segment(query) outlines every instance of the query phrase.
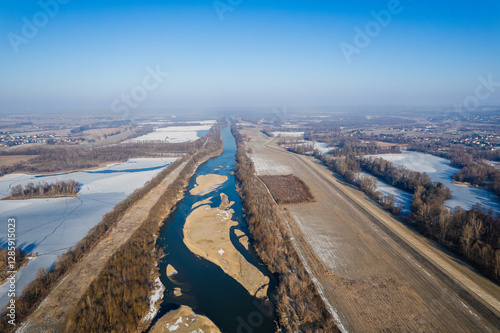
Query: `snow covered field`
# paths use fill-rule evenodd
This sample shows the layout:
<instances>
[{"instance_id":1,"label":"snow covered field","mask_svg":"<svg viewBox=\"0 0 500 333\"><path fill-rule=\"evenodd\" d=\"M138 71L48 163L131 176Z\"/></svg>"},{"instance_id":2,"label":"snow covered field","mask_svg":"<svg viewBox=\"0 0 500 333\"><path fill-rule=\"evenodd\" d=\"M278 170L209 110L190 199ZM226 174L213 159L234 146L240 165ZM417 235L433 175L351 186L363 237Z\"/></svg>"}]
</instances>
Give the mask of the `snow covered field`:
<instances>
[{"instance_id":1,"label":"snow covered field","mask_svg":"<svg viewBox=\"0 0 500 333\"><path fill-rule=\"evenodd\" d=\"M449 160L431 155L422 153L406 151L401 154L389 154L373 155L391 161L396 167L402 165L409 169L420 172L426 172L433 181L438 181L449 187L452 192L452 198L445 201L445 205L449 208L454 208L457 206L467 209L478 202L487 208L492 208L495 212L500 212L500 202L494 194L481 188L469 185L459 185L452 182L451 176L460 170L449 165Z\"/></svg>"},{"instance_id":2,"label":"snow covered field","mask_svg":"<svg viewBox=\"0 0 500 333\"><path fill-rule=\"evenodd\" d=\"M277 131L275 132L271 132L271 135L274 137L300 137L304 136L304 132L283 132Z\"/></svg>"},{"instance_id":3,"label":"snow covered field","mask_svg":"<svg viewBox=\"0 0 500 333\"><path fill-rule=\"evenodd\" d=\"M210 130L213 125L211 124L205 124L207 125L187 126L170 126L156 129L152 132L137 138L131 139L125 142L166 142L170 143L189 142L197 140L199 137L203 136L202 132Z\"/></svg>"},{"instance_id":4,"label":"snow covered field","mask_svg":"<svg viewBox=\"0 0 500 333\"><path fill-rule=\"evenodd\" d=\"M38 269L42 268L46 269L51 267L59 255L65 252L83 238L91 228L101 221L104 214L112 210L115 205L124 199L136 189L141 187L163 169L175 160L175 158L140 158L121 163L110 164L105 167L93 170L51 175L10 174L0 178L0 197L8 196L11 187L20 184L44 182L50 183L60 180L73 179L81 183L80 194L76 197L17 200L0 200L0 210L2 219L6 221L10 217L15 217L17 222L16 229L17 246L28 253L36 253L37 257L32 260L17 273L17 292L20 293L25 286L35 278ZM4 306L8 300L7 293L7 284L0 285L0 306ZM4 230L0 230L0 245L6 247L7 235L6 225Z\"/></svg>"},{"instance_id":5,"label":"snow covered field","mask_svg":"<svg viewBox=\"0 0 500 333\"><path fill-rule=\"evenodd\" d=\"M258 175L285 175L292 174L293 170L290 166L277 164L275 160L269 159L266 155L256 154L249 154L254 164L255 170Z\"/></svg>"}]
</instances>

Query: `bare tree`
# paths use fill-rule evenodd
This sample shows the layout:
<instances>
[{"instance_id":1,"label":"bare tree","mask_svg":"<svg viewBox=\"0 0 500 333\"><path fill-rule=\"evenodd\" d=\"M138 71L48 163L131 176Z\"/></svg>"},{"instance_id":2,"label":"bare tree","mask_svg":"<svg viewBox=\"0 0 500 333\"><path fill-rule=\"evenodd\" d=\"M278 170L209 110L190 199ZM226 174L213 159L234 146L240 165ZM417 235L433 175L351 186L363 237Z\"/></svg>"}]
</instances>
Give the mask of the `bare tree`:
<instances>
[{"instance_id":1,"label":"bare tree","mask_svg":"<svg viewBox=\"0 0 500 333\"><path fill-rule=\"evenodd\" d=\"M484 226L482 222L479 218L477 218L476 214L473 213L471 217L469 222L472 226L474 231L474 239L479 241L484 230Z\"/></svg>"},{"instance_id":2,"label":"bare tree","mask_svg":"<svg viewBox=\"0 0 500 333\"><path fill-rule=\"evenodd\" d=\"M474 236L474 229L472 225L470 224L466 224L464 228L462 230L462 235L461 240L463 247L464 253L466 257L470 257L470 248L472 244Z\"/></svg>"},{"instance_id":3,"label":"bare tree","mask_svg":"<svg viewBox=\"0 0 500 333\"><path fill-rule=\"evenodd\" d=\"M440 239L443 244L445 240L449 230L451 223L450 214L449 210L445 208L446 209L442 209L440 214L439 217L440 235Z\"/></svg>"}]
</instances>

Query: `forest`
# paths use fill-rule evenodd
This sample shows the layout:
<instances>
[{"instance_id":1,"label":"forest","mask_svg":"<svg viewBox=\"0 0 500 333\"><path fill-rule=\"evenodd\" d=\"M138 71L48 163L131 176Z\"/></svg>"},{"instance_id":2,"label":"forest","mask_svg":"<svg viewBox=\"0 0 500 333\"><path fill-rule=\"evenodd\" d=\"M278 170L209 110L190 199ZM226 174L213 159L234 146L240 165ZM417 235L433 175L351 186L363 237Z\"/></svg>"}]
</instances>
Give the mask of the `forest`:
<instances>
[{"instance_id":1,"label":"forest","mask_svg":"<svg viewBox=\"0 0 500 333\"><path fill-rule=\"evenodd\" d=\"M315 201L309 187L299 178L293 175L266 175L259 177L266 185L274 198L278 204L291 204L307 202Z\"/></svg>"},{"instance_id":2,"label":"forest","mask_svg":"<svg viewBox=\"0 0 500 333\"><path fill-rule=\"evenodd\" d=\"M25 162L20 162L11 166L0 166L0 176L14 172L41 173L80 170L97 167L104 163L117 162L123 162L131 158L147 157L174 154L194 153L203 146L203 140L196 140L196 141L185 143L124 143L120 144L89 148L72 147L60 148L46 148L42 147L26 148L22 148L15 150L15 155L32 155L33 157ZM0 156L12 154L12 152L0 152Z\"/></svg>"},{"instance_id":3,"label":"forest","mask_svg":"<svg viewBox=\"0 0 500 333\"><path fill-rule=\"evenodd\" d=\"M475 162L469 161L461 170L452 176L453 180L460 182L466 182L483 188L494 193L498 196L500 196L500 169L486 163L482 162Z\"/></svg>"},{"instance_id":4,"label":"forest","mask_svg":"<svg viewBox=\"0 0 500 333\"><path fill-rule=\"evenodd\" d=\"M148 182L141 188L136 190L104 216L101 222L91 229L86 236L66 252L60 256L51 270L41 270L37 273L37 277L23 289L22 294L16 301L16 316L17 322L21 322L29 316L57 284L59 280L99 242L104 238L117 222L121 220L128 208L139 200L173 171L184 162L195 160L192 153L175 161ZM206 136L195 141L194 146L205 147L194 155L198 160L203 158L207 152L220 151L221 139L215 127ZM12 332L16 329L5 320L5 309L2 309L0 321L0 332ZM123 312L120 318L127 317L129 303L118 303L113 304ZM151 290L151 269L147 271L148 277L148 283L141 284L140 288ZM178 193L174 191L165 196L165 200L172 200L176 198ZM185 182L186 173L181 173L178 180L171 185ZM137 256L139 262L132 260L127 264L142 266L141 256ZM99 308L104 311L118 311L114 306L105 309ZM141 299L138 303L143 301L145 305L138 305L142 308L147 307L147 300ZM154 238L153 234L148 231L148 239ZM85 325L98 325L94 321ZM131 278L128 274L121 277L127 279ZM144 291L139 290L137 294L144 295ZM107 313L103 313L100 318L105 318ZM124 251L134 251L135 247L129 249ZM129 320L135 321L135 317L131 316ZM154 266L150 260L147 264ZM131 325L126 320L125 325ZM99 302L95 298L92 302ZM148 249L153 253L152 248ZM136 280L131 279L130 283Z\"/></svg>"},{"instance_id":5,"label":"forest","mask_svg":"<svg viewBox=\"0 0 500 333\"><path fill-rule=\"evenodd\" d=\"M500 161L500 149L495 150L483 149L476 147L465 146L451 143L442 139L440 140L426 143L416 142L411 142L408 146L409 150L431 154L440 157L452 160L451 165L459 167L463 166L464 164L453 163L454 160L466 159L467 160L478 160L483 159L493 161Z\"/></svg>"},{"instance_id":6,"label":"forest","mask_svg":"<svg viewBox=\"0 0 500 333\"><path fill-rule=\"evenodd\" d=\"M245 215L257 254L266 265L271 272L278 275L279 279L275 298L277 306L276 311L280 329L284 332L339 332L316 287L304 266L290 239L290 235L282 216L263 183L258 181L253 164L245 150L244 139L234 124L231 129L237 143L235 171L239 187L239 193L242 198Z\"/></svg>"},{"instance_id":7,"label":"forest","mask_svg":"<svg viewBox=\"0 0 500 333\"><path fill-rule=\"evenodd\" d=\"M326 143L331 149L328 154L335 157L342 156L349 156L370 155L392 153L402 153L398 145L383 147L379 146L374 140L369 140L363 141L356 137L343 134L339 132L335 133L319 133L306 132L304 136L306 140ZM288 150L301 154L313 154L315 150L313 143L293 142L287 144L282 141L280 143L285 144Z\"/></svg>"},{"instance_id":8,"label":"forest","mask_svg":"<svg viewBox=\"0 0 500 333\"><path fill-rule=\"evenodd\" d=\"M48 198L62 196L72 196L77 194L79 190L80 183L74 180L69 180L65 181L58 181L54 183L50 184L43 182L35 184L31 182L24 187L19 184L11 188L10 196L5 199L19 199L42 198Z\"/></svg>"}]
</instances>

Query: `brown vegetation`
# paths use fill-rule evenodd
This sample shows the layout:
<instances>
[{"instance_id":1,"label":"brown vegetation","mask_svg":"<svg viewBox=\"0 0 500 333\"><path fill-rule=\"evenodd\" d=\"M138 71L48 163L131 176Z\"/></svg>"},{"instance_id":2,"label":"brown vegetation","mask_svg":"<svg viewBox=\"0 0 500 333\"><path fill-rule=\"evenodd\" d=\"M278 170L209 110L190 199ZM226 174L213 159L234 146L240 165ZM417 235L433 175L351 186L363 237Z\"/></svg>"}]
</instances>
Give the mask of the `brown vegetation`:
<instances>
[{"instance_id":1,"label":"brown vegetation","mask_svg":"<svg viewBox=\"0 0 500 333\"><path fill-rule=\"evenodd\" d=\"M235 172L240 188L240 194L244 203L249 230L253 238L256 252L272 273L279 274L279 281L276 293L277 312L280 328L285 332L301 331L306 332L337 332L338 329L319 294L311 278L308 274L295 249L290 239L290 235L276 205L263 183L258 181L252 161L245 152L244 141L234 125L232 129L238 146L236 157Z\"/></svg>"},{"instance_id":2,"label":"brown vegetation","mask_svg":"<svg viewBox=\"0 0 500 333\"><path fill-rule=\"evenodd\" d=\"M88 148L71 147L63 148L47 148L43 147L27 148L20 148L15 151L15 155L29 155L34 156L28 160L12 165L0 166L0 176L6 174L16 172L39 173L45 173L86 169L97 167L105 163L116 162L122 162L132 158L157 156L161 155L174 154L193 153L202 148L205 140L196 140L196 141L185 143L125 143L100 147ZM9 152L2 152L0 155L9 155Z\"/></svg>"},{"instance_id":3,"label":"brown vegetation","mask_svg":"<svg viewBox=\"0 0 500 333\"><path fill-rule=\"evenodd\" d=\"M460 171L452 176L453 180L463 183L465 182L482 187L483 188L494 193L498 196L500 196L500 169L486 163L482 162L474 162L470 161L467 165L463 167Z\"/></svg>"},{"instance_id":4,"label":"brown vegetation","mask_svg":"<svg viewBox=\"0 0 500 333\"><path fill-rule=\"evenodd\" d=\"M299 178L293 175L264 175L259 177L266 185L274 198L278 204L294 204L296 203L311 202L315 200L308 186Z\"/></svg>"},{"instance_id":5,"label":"brown vegetation","mask_svg":"<svg viewBox=\"0 0 500 333\"><path fill-rule=\"evenodd\" d=\"M47 198L63 196L73 196L77 194L79 190L80 183L74 180L68 180L66 181L57 181L56 183L50 184L44 182L35 184L31 182L27 184L24 188L19 184L11 188L10 197L4 199L19 199L42 198Z\"/></svg>"},{"instance_id":6,"label":"brown vegetation","mask_svg":"<svg viewBox=\"0 0 500 333\"><path fill-rule=\"evenodd\" d=\"M147 193L162 181L168 175L180 165L186 161L191 160L191 168L195 168L194 161L198 162L203 156L204 149L193 156L189 155L177 160L171 164L141 188L136 190L124 200L115 206L111 212L105 214L101 222L90 230L86 236L67 252L60 256L52 270L40 270L37 275L37 278L26 286L23 290L21 297L16 300L16 322L21 322L27 318L38 306L42 301L71 268L76 263L82 259L93 247L107 235L109 231L124 215L127 209L139 200ZM218 131L213 129L209 134L192 143L196 146L206 147L209 151L219 148L220 142L216 140ZM12 325L8 324L5 315L0 322L0 332L11 332L16 329ZM132 253L136 254L137 249L135 247L130 249ZM178 183L183 181L180 180L175 182L176 186L180 190ZM181 174L178 179L184 179L185 175ZM126 249L122 249L122 253L129 253ZM175 193L172 198L175 198L178 192L173 192L169 194ZM148 277L149 279L151 270L147 270ZM142 237L144 231L138 232ZM134 295L142 293L133 291ZM138 276L143 276L140 271ZM133 292L129 287L128 292ZM150 233L148 237L154 237ZM171 185L167 190L173 188ZM185 173L188 168L185 168ZM135 262L135 259L130 262Z\"/></svg>"},{"instance_id":7,"label":"brown vegetation","mask_svg":"<svg viewBox=\"0 0 500 333\"><path fill-rule=\"evenodd\" d=\"M9 268L9 264L8 259L10 257L8 248L0 249L0 266L2 269L0 272L0 285L10 276L7 271L18 271L26 263L27 257L25 253L20 248L15 248L15 263L13 269Z\"/></svg>"}]
</instances>

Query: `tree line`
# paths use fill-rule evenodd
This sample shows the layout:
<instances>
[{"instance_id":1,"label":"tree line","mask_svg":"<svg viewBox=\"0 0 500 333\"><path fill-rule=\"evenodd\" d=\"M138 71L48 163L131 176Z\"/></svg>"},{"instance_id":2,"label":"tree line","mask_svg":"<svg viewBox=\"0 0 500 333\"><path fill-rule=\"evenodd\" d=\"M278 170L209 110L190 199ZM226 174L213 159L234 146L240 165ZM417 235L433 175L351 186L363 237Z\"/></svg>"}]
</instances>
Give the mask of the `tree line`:
<instances>
[{"instance_id":1,"label":"tree line","mask_svg":"<svg viewBox=\"0 0 500 333\"><path fill-rule=\"evenodd\" d=\"M479 186L500 196L500 170L493 166L483 162L474 162L470 161L458 172L452 176L452 179L459 182L467 182L474 185Z\"/></svg>"},{"instance_id":2,"label":"tree line","mask_svg":"<svg viewBox=\"0 0 500 333\"><path fill-rule=\"evenodd\" d=\"M240 195L242 199L245 215L257 254L273 274L277 274L279 280L275 297L277 305L276 312L280 329L285 332L335 332L339 331L319 294L318 290L306 270L290 239L290 234L283 219L276 205L264 185L257 178L253 163L245 151L244 138L233 123L232 131L238 146L235 161L235 174L238 182Z\"/></svg>"},{"instance_id":3,"label":"tree line","mask_svg":"<svg viewBox=\"0 0 500 333\"><path fill-rule=\"evenodd\" d=\"M76 181L71 179L66 181L58 181L54 183L50 184L44 182L40 182L36 184L30 182L24 187L20 184L17 185L11 188L10 195L9 199L18 199L41 198L48 198L52 197L63 196L75 195L79 192L80 183Z\"/></svg>"},{"instance_id":4,"label":"tree line","mask_svg":"<svg viewBox=\"0 0 500 333\"><path fill-rule=\"evenodd\" d=\"M113 210L105 214L101 222L92 228L83 239L65 253L59 256L53 268L49 269L40 269L36 278L23 289L21 296L16 299L16 318L19 323L26 319L39 305L70 269L95 247L95 245L103 239L118 221L122 219L127 209L133 205L156 186L175 169L192 158L192 153L173 162L156 176L145 184L142 188L136 190L125 199L114 207ZM220 142L217 138L217 129L213 128L206 136L195 141L197 146L204 147L209 151L220 149ZM7 323L5 308L1 311L0 318L0 332L12 332L17 328ZM206 150L201 150L197 158L201 158ZM142 286L151 289L151 283L149 282ZM175 192L175 194L169 193L175 199L179 192ZM131 264L142 264L134 259ZM151 280L151 274L147 277ZM154 237L151 233L149 237ZM182 172L179 177L181 180Z\"/></svg>"},{"instance_id":5,"label":"tree line","mask_svg":"<svg viewBox=\"0 0 500 333\"><path fill-rule=\"evenodd\" d=\"M306 132L304 139L312 141L317 141L325 143L331 148L328 153L329 155L337 157L340 156L352 156L369 155L393 153L401 153L399 146L380 147L377 143L372 140L363 142L358 138L354 136L350 136L339 132L330 134ZM316 151L313 143L292 142L291 144L287 145L287 150L302 154L312 154Z\"/></svg>"},{"instance_id":6,"label":"tree line","mask_svg":"<svg viewBox=\"0 0 500 333\"><path fill-rule=\"evenodd\" d=\"M8 258L10 257L8 248L0 248L0 266L2 269L0 272L0 284L3 284L10 276L9 271L16 271L22 267L26 262L28 258L23 250L16 247L14 251L15 262L13 270L9 266L9 262Z\"/></svg>"},{"instance_id":7,"label":"tree line","mask_svg":"<svg viewBox=\"0 0 500 333\"><path fill-rule=\"evenodd\" d=\"M196 141L184 143L124 143L100 147L84 148L77 147L53 148L38 147L19 149L15 151L15 155L32 155L33 157L28 160L9 166L0 166L0 176L10 173L16 172L39 173L68 171L92 168L97 167L105 163L116 162L123 162L131 158L148 157L171 153L194 153L203 147L204 140L196 140Z\"/></svg>"}]
</instances>

